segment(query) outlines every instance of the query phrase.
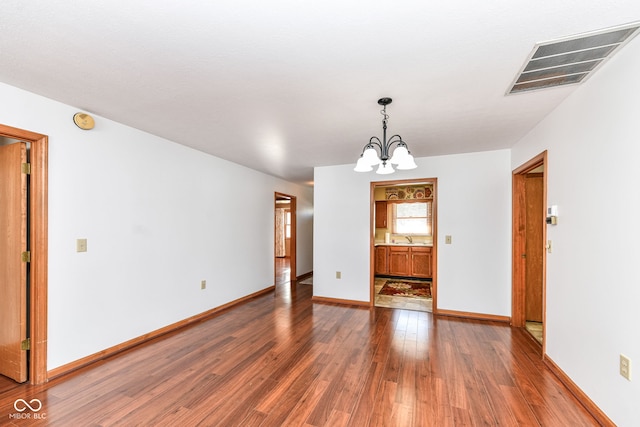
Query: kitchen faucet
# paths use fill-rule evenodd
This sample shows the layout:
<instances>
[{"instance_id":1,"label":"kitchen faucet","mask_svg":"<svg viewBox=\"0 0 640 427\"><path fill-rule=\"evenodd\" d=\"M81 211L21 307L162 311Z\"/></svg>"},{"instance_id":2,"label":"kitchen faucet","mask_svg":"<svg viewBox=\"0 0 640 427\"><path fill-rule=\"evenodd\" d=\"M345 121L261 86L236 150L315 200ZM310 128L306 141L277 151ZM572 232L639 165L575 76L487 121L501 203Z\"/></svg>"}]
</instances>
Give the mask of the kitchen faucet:
<instances>
[{"instance_id":1,"label":"kitchen faucet","mask_svg":"<svg viewBox=\"0 0 640 427\"><path fill-rule=\"evenodd\" d=\"M413 241L411 236L405 236L405 237L409 242L410 243L411 243L412 245Z\"/></svg>"}]
</instances>

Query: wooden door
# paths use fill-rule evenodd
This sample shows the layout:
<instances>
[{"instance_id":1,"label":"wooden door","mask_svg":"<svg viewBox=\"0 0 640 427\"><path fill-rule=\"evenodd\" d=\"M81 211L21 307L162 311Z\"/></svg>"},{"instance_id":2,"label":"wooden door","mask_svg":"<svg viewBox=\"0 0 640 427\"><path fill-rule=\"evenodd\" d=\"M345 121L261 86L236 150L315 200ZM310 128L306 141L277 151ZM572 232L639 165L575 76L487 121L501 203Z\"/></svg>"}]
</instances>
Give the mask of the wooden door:
<instances>
[{"instance_id":1,"label":"wooden door","mask_svg":"<svg viewBox=\"0 0 640 427\"><path fill-rule=\"evenodd\" d=\"M375 201L375 228L388 228L388 224L387 219L388 215L387 206L387 201Z\"/></svg>"},{"instance_id":2,"label":"wooden door","mask_svg":"<svg viewBox=\"0 0 640 427\"><path fill-rule=\"evenodd\" d=\"M27 381L27 351L21 349L22 341L27 338L27 263L22 260L21 255L27 248L27 176L22 171L21 165L27 161L26 143L20 142L0 147L0 227L2 231L0 243L0 311L0 374L20 382Z\"/></svg>"},{"instance_id":3,"label":"wooden door","mask_svg":"<svg viewBox=\"0 0 640 427\"><path fill-rule=\"evenodd\" d=\"M432 256L430 247L412 247L410 253L411 251L411 276L415 277L428 278L432 278Z\"/></svg>"},{"instance_id":4,"label":"wooden door","mask_svg":"<svg viewBox=\"0 0 640 427\"><path fill-rule=\"evenodd\" d=\"M375 249L375 275L385 275L389 273L388 260L388 248L385 246L376 246Z\"/></svg>"},{"instance_id":5,"label":"wooden door","mask_svg":"<svg viewBox=\"0 0 640 427\"><path fill-rule=\"evenodd\" d=\"M389 274L392 275L409 276L411 273L411 269L409 255L409 247L399 247L389 246Z\"/></svg>"},{"instance_id":6,"label":"wooden door","mask_svg":"<svg viewBox=\"0 0 640 427\"><path fill-rule=\"evenodd\" d=\"M525 321L543 322L542 293L543 271L542 271L544 251L543 231L545 226L545 222L543 206L543 177L541 173L528 173L525 178L525 204L526 214L525 231L526 235L525 250Z\"/></svg>"}]
</instances>

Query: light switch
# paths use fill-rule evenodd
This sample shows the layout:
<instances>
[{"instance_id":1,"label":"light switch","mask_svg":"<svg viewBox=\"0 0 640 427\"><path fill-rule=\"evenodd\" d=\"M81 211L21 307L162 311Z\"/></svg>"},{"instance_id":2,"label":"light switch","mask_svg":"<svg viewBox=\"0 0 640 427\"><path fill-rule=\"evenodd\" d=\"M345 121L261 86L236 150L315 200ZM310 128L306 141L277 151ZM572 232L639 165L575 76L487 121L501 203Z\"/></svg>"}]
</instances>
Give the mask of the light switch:
<instances>
[{"instance_id":1,"label":"light switch","mask_svg":"<svg viewBox=\"0 0 640 427\"><path fill-rule=\"evenodd\" d=\"M79 252L87 252L87 239L77 239L76 244L76 251Z\"/></svg>"},{"instance_id":2,"label":"light switch","mask_svg":"<svg viewBox=\"0 0 640 427\"><path fill-rule=\"evenodd\" d=\"M450 235L446 235L445 238L445 244L452 244L452 236Z\"/></svg>"}]
</instances>

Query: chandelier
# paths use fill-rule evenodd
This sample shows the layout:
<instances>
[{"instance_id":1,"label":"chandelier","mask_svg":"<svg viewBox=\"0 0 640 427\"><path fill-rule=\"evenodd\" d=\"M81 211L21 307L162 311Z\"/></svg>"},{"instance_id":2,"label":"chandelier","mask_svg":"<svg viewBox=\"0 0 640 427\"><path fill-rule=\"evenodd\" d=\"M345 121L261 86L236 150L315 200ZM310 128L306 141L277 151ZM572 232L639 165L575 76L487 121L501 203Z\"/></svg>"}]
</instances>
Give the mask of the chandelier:
<instances>
[{"instance_id":1,"label":"chandelier","mask_svg":"<svg viewBox=\"0 0 640 427\"><path fill-rule=\"evenodd\" d=\"M378 166L376 173L381 174L390 174L394 172L393 164L399 170L408 170L418 168L413 157L408 150L408 146L398 134L394 135L387 140L386 136L387 124L389 116L386 112L386 106L392 102L392 98L380 98L378 104L384 106L380 112L383 116L382 124L383 126L383 137L382 141L377 137L371 137L368 144L365 145L354 170L358 172L368 172L373 170L373 166ZM393 145L395 145L392 157L390 151Z\"/></svg>"}]
</instances>

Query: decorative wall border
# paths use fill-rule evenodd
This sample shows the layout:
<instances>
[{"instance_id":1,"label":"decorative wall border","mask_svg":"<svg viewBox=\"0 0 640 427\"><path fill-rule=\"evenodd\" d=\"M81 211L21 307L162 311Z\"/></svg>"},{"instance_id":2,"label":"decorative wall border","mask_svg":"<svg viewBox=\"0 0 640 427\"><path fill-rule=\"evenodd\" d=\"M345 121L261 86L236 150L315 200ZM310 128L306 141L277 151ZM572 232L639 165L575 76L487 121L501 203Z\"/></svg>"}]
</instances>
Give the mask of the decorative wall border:
<instances>
[{"instance_id":1,"label":"decorative wall border","mask_svg":"<svg viewBox=\"0 0 640 427\"><path fill-rule=\"evenodd\" d=\"M385 200L429 200L433 199L433 185L429 184L423 184L419 185L395 186L385 188Z\"/></svg>"}]
</instances>

